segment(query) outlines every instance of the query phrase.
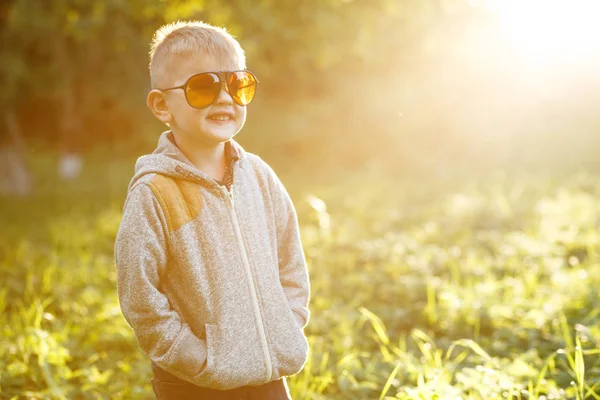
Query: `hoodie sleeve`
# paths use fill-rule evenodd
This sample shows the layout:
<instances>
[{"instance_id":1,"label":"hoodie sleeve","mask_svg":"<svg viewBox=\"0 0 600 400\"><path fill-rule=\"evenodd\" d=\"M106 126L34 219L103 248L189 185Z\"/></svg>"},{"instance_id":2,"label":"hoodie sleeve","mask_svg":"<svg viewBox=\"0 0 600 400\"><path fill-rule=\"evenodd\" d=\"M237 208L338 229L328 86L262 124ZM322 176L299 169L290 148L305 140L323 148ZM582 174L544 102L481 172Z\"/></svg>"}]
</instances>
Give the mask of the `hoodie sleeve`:
<instances>
[{"instance_id":1,"label":"hoodie sleeve","mask_svg":"<svg viewBox=\"0 0 600 400\"><path fill-rule=\"evenodd\" d=\"M302 246L297 215L292 201L287 191L278 177L271 167L263 161L266 167L275 216L279 270L280 280L292 311L293 311L302 330L307 325L310 318L310 312L308 308L310 297L310 285L307 266Z\"/></svg>"},{"instance_id":2,"label":"hoodie sleeve","mask_svg":"<svg viewBox=\"0 0 600 400\"><path fill-rule=\"evenodd\" d=\"M115 245L115 262L117 270L117 284L119 301L124 317L133 330L141 347L154 363L163 369L182 378L195 376L203 370L207 357L206 342L195 335L188 325L170 305L168 299L160 290L160 277L165 270L167 259L167 224L159 202L151 190L146 184L139 184L129 192L124 208L122 220L117 235Z\"/></svg>"}]
</instances>

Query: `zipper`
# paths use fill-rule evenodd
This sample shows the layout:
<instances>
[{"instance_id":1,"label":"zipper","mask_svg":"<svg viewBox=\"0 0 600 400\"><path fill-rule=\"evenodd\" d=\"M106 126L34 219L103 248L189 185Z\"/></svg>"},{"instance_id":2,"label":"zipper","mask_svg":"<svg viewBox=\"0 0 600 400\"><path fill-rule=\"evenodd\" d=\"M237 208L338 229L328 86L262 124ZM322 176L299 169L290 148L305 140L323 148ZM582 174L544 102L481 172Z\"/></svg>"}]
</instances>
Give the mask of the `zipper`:
<instances>
[{"instance_id":1,"label":"zipper","mask_svg":"<svg viewBox=\"0 0 600 400\"><path fill-rule=\"evenodd\" d=\"M259 333L266 362L267 368L267 377L266 382L270 382L272 375L272 365L270 356L263 322L261 317L260 308L256 292L254 280L252 274L246 245L243 239L239 222L235 208L233 193L233 184L232 184L229 191L226 188L227 197L231 206L231 215L234 227L235 233L238 239L238 244L249 280L252 294L254 312L259 329Z\"/></svg>"}]
</instances>

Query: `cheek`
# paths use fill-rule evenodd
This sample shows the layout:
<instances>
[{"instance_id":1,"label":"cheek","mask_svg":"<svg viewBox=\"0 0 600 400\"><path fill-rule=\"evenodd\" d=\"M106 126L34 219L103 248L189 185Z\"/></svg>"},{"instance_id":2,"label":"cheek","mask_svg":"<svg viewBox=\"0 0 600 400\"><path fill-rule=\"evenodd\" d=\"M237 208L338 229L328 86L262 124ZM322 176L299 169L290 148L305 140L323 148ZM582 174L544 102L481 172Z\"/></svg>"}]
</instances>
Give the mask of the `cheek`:
<instances>
[{"instance_id":1,"label":"cheek","mask_svg":"<svg viewBox=\"0 0 600 400\"><path fill-rule=\"evenodd\" d=\"M207 110L201 109L195 109L191 107L188 106L186 110L186 116L185 118L192 123L199 123L203 124L207 122L206 118L208 114Z\"/></svg>"},{"instance_id":2,"label":"cheek","mask_svg":"<svg viewBox=\"0 0 600 400\"><path fill-rule=\"evenodd\" d=\"M176 113L180 114L186 110L189 107L185 98L185 95L182 93L174 93L169 97L167 101L170 109Z\"/></svg>"},{"instance_id":3,"label":"cheek","mask_svg":"<svg viewBox=\"0 0 600 400\"><path fill-rule=\"evenodd\" d=\"M238 118L237 118L241 123L245 122L246 118L247 111L246 107L238 106L236 109L236 111Z\"/></svg>"},{"instance_id":4,"label":"cheek","mask_svg":"<svg viewBox=\"0 0 600 400\"><path fill-rule=\"evenodd\" d=\"M182 97L182 98L173 99L170 103L169 108L174 118L180 122L178 123L187 123L188 121L196 119L200 117L198 111L202 111L194 109L187 104L186 100Z\"/></svg>"},{"instance_id":5,"label":"cheek","mask_svg":"<svg viewBox=\"0 0 600 400\"><path fill-rule=\"evenodd\" d=\"M208 115L208 113L207 109L194 109L194 118L199 119L197 120L205 121Z\"/></svg>"}]
</instances>

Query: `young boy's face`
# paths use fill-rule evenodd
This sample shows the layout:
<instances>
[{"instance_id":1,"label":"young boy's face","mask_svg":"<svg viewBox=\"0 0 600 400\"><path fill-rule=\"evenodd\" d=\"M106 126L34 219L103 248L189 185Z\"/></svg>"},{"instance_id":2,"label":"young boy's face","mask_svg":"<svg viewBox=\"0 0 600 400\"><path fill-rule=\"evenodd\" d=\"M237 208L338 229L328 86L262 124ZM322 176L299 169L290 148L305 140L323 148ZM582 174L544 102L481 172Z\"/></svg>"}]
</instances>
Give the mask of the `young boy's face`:
<instances>
[{"instance_id":1,"label":"young boy's face","mask_svg":"<svg viewBox=\"0 0 600 400\"><path fill-rule=\"evenodd\" d=\"M236 104L223 85L220 93L214 102L206 108L198 109L192 107L187 103L184 90L173 90L165 92L167 106L171 116L169 123L172 130L178 135L184 135L186 139L196 143L200 142L205 145L214 145L228 140L240 131L245 122L246 116L246 107ZM228 65L224 65L218 62L214 56L203 53L198 53L174 63L165 80L166 87L182 86L191 76L199 73L240 70L233 61Z\"/></svg>"}]
</instances>

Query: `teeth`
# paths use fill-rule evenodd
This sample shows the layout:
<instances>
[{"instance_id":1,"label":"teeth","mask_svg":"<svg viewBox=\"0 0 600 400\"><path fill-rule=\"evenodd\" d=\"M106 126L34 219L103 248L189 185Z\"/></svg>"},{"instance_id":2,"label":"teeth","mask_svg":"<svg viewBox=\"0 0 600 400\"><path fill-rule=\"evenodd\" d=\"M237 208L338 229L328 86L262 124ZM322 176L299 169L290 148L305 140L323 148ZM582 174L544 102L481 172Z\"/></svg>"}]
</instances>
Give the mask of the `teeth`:
<instances>
[{"instance_id":1,"label":"teeth","mask_svg":"<svg viewBox=\"0 0 600 400\"><path fill-rule=\"evenodd\" d=\"M221 121L225 121L230 119L230 117L228 116L214 116L210 118L213 119Z\"/></svg>"}]
</instances>

